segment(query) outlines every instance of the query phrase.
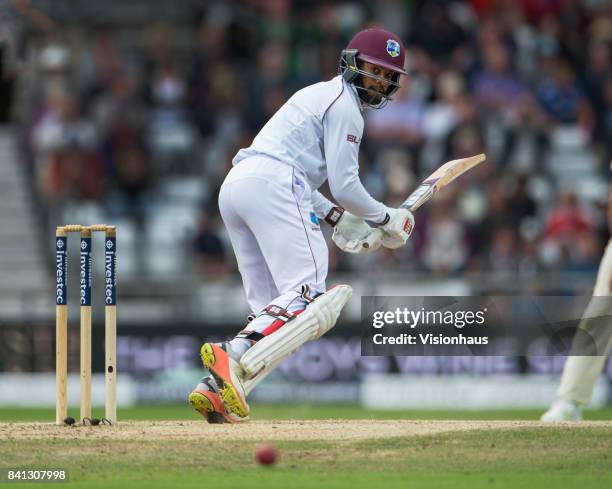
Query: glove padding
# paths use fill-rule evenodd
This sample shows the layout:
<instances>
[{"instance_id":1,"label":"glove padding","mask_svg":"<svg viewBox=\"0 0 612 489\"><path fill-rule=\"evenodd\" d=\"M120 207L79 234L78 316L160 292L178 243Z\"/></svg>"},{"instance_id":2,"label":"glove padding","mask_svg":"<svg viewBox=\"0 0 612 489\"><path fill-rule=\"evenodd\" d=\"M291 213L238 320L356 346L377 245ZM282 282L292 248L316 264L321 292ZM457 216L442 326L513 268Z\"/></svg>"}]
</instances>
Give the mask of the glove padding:
<instances>
[{"instance_id":1,"label":"glove padding","mask_svg":"<svg viewBox=\"0 0 612 489\"><path fill-rule=\"evenodd\" d=\"M337 246L343 251L349 253L368 253L377 250L381 244L379 233L375 233L376 229L371 227L362 219L353 215L345 210L342 216L334 228L332 239Z\"/></svg>"},{"instance_id":2,"label":"glove padding","mask_svg":"<svg viewBox=\"0 0 612 489\"><path fill-rule=\"evenodd\" d=\"M414 218L412 213L406 209L400 208L398 209L390 209L388 210L390 218L387 223L379 228L382 232L382 245L387 248L392 249L397 249L404 245L411 234L414 227Z\"/></svg>"}]
</instances>

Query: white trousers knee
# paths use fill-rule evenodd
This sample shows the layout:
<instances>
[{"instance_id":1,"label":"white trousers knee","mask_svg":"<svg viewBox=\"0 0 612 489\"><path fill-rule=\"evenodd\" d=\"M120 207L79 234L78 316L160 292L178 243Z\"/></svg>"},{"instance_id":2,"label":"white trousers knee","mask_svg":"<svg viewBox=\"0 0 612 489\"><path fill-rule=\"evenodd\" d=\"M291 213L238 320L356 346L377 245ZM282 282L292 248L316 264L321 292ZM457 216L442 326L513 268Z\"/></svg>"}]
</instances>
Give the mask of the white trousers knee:
<instances>
[{"instance_id":1,"label":"white trousers knee","mask_svg":"<svg viewBox=\"0 0 612 489\"><path fill-rule=\"evenodd\" d=\"M313 293L325 293L325 284L328 268L328 250L311 202L311 189L298 171L287 165L268 158L254 157L242 161L229 172L220 190L219 203L222 218L227 229L237 260L250 309L255 313L259 313L276 299L291 292L299 293L303 285L309 286Z\"/></svg>"}]
</instances>

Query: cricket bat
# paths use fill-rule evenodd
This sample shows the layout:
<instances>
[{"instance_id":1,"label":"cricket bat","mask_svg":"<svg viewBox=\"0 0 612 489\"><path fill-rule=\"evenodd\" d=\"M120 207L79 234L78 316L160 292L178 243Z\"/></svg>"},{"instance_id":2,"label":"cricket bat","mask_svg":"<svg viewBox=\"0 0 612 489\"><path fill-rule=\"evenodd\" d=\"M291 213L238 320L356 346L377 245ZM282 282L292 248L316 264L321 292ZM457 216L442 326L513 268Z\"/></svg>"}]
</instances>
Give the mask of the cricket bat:
<instances>
[{"instance_id":1,"label":"cricket bat","mask_svg":"<svg viewBox=\"0 0 612 489\"><path fill-rule=\"evenodd\" d=\"M443 188L467 171L471 169L486 159L485 153L473 156L449 161L441 166L421 183L400 206L413 212L415 211L434 196L439 190ZM374 232L379 235L372 240L375 242L382 238L382 230L378 229ZM370 247L369 243L362 243L365 248Z\"/></svg>"}]
</instances>

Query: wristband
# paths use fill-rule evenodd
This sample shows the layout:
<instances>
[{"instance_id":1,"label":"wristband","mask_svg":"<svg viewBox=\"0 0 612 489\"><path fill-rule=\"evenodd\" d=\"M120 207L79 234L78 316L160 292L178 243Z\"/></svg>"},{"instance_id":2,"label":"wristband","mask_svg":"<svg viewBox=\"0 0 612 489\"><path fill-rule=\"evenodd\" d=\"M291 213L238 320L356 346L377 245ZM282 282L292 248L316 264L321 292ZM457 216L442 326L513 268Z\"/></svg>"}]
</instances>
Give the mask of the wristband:
<instances>
[{"instance_id":1,"label":"wristband","mask_svg":"<svg viewBox=\"0 0 612 489\"><path fill-rule=\"evenodd\" d=\"M388 213L386 213L384 218L381 222L377 223L367 221L370 226L377 228L377 227L381 227L387 224L390 220L390 214Z\"/></svg>"},{"instance_id":2,"label":"wristband","mask_svg":"<svg viewBox=\"0 0 612 489\"><path fill-rule=\"evenodd\" d=\"M324 220L331 226L334 227L337 225L342 216L344 212L344 208L337 206L336 207L332 207L332 208L328 213Z\"/></svg>"}]
</instances>

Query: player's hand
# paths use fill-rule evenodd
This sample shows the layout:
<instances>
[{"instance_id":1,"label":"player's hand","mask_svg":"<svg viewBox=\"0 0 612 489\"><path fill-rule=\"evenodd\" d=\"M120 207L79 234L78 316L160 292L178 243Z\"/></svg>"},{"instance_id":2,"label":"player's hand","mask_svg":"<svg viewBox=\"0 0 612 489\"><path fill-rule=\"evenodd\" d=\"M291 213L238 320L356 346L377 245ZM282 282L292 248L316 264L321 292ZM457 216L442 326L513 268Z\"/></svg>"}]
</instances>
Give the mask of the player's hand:
<instances>
[{"instance_id":1,"label":"player's hand","mask_svg":"<svg viewBox=\"0 0 612 489\"><path fill-rule=\"evenodd\" d=\"M334 228L332 239L337 246L342 250L348 253L366 253L374 251L380 247L381 241L376 230L368 225L364 220L345 211L342 216Z\"/></svg>"},{"instance_id":2,"label":"player's hand","mask_svg":"<svg viewBox=\"0 0 612 489\"><path fill-rule=\"evenodd\" d=\"M379 228L382 232L382 245L390 249L396 249L404 245L411 234L414 227L414 215L407 209L400 208L398 209L388 209L389 217L388 222Z\"/></svg>"},{"instance_id":3,"label":"player's hand","mask_svg":"<svg viewBox=\"0 0 612 489\"><path fill-rule=\"evenodd\" d=\"M381 242L383 247L394 250L399 248L405 245L406 241L402 237L394 236L382 231L382 237Z\"/></svg>"}]
</instances>

